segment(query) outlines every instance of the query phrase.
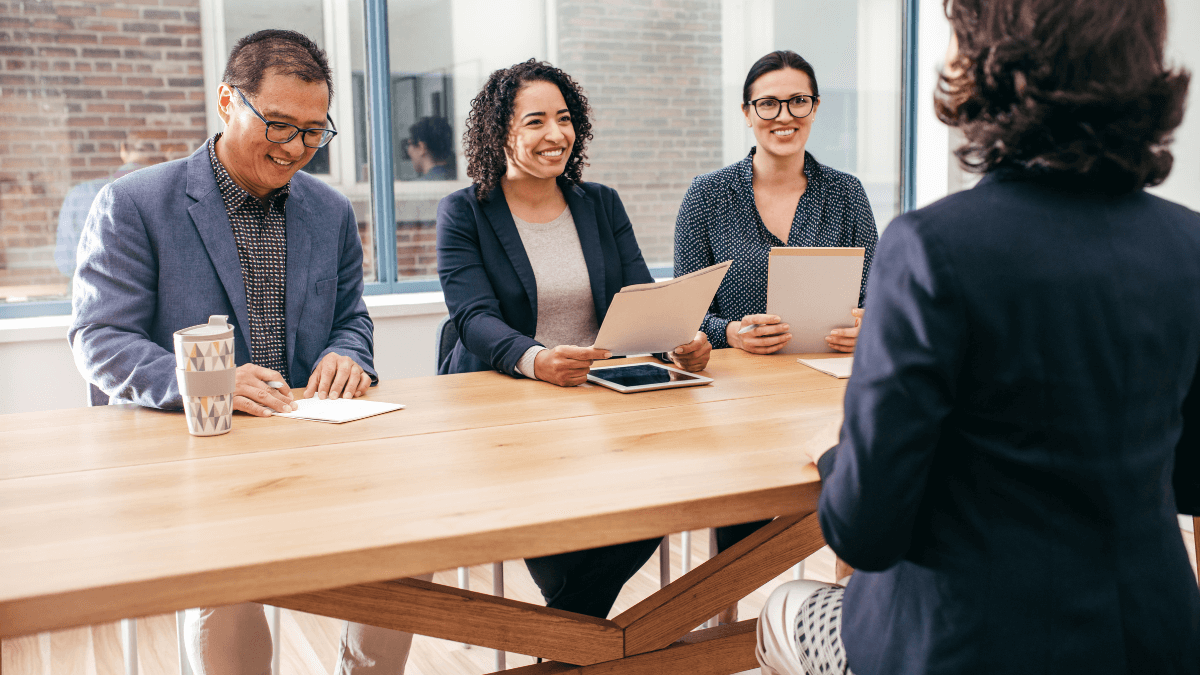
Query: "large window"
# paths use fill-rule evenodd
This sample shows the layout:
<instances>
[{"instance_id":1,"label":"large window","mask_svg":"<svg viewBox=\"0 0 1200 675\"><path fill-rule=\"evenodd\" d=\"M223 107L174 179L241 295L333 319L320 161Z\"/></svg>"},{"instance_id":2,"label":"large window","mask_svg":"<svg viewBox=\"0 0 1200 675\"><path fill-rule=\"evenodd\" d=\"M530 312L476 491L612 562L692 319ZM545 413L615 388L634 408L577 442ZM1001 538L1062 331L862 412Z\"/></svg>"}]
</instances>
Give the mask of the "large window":
<instances>
[{"instance_id":1,"label":"large window","mask_svg":"<svg viewBox=\"0 0 1200 675\"><path fill-rule=\"evenodd\" d=\"M435 217L438 200L468 184L460 140L469 103L491 71L532 57L552 61L584 86L594 110L595 134L584 179L609 184L621 193L647 261L661 272L671 267L674 222L682 196L693 178L745 157L753 143L739 109L742 82L751 63L772 49L794 49L813 63L823 100L808 148L818 160L862 179L881 227L900 210L901 19L905 0L678 0L658 4L637 0L386 0L389 74L372 74L368 68L364 0L173 0L170 6L64 0L3 5L0 44L4 59L0 118L0 315L37 300L56 300L37 311L67 313L73 239L95 194L106 181L139 165L186 156L222 127L213 102L228 51L241 36L266 27L292 28L308 34L330 54L336 93L331 114L341 133L306 169L350 198L359 220L368 293L436 289ZM381 135L387 157L372 157L371 92L386 87L392 115ZM394 178L391 195L372 195L372 169L387 161ZM379 199L391 200L395 228L375 227Z\"/></svg>"}]
</instances>

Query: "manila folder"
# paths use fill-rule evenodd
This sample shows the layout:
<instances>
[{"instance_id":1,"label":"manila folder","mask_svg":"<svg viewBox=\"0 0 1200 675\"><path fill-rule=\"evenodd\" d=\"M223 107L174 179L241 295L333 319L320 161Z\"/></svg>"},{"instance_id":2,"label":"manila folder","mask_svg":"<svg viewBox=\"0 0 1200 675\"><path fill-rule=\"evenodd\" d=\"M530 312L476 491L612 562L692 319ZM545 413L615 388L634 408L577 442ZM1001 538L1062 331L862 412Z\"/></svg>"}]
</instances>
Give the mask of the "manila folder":
<instances>
[{"instance_id":1,"label":"manila folder","mask_svg":"<svg viewBox=\"0 0 1200 675\"><path fill-rule=\"evenodd\" d=\"M779 316L789 326L792 338L778 353L813 353L833 351L824 340L833 328L854 327L851 310L858 307L865 252L865 248L813 247L775 247L770 250L766 313Z\"/></svg>"},{"instance_id":2,"label":"manila folder","mask_svg":"<svg viewBox=\"0 0 1200 675\"><path fill-rule=\"evenodd\" d=\"M666 352L693 340L731 263L727 261L677 278L661 282L626 287L614 296L595 341L595 348L609 350L615 355Z\"/></svg>"}]
</instances>

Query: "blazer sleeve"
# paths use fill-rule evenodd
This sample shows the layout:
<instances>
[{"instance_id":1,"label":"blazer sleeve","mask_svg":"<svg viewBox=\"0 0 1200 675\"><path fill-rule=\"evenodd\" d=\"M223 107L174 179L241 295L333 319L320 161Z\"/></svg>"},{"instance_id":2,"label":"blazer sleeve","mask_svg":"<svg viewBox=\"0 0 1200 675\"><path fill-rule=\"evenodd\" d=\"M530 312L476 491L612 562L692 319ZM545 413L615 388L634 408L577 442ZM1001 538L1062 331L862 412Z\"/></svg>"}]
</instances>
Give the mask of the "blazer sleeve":
<instances>
[{"instance_id":1,"label":"blazer sleeve","mask_svg":"<svg viewBox=\"0 0 1200 675\"><path fill-rule=\"evenodd\" d=\"M650 283L654 281L638 244L631 221L617 192L608 188L605 192L606 200L605 209L612 227L621 262L623 286ZM606 298L606 305L611 302L611 298Z\"/></svg>"},{"instance_id":2,"label":"blazer sleeve","mask_svg":"<svg viewBox=\"0 0 1200 675\"><path fill-rule=\"evenodd\" d=\"M709 238L707 223L708 209L704 202L698 180L693 181L684 197L677 217L674 242L674 277L680 277L716 264ZM713 348L725 348L729 346L726 337L726 328L729 321L718 314L718 296L714 296L708 312L704 316L700 329L707 337Z\"/></svg>"},{"instance_id":3,"label":"blazer sleeve","mask_svg":"<svg viewBox=\"0 0 1200 675\"><path fill-rule=\"evenodd\" d=\"M523 377L516 366L521 357L529 348L541 344L516 330L504 321L499 301L485 267L474 209L462 193L454 193L440 201L437 213L437 248L439 277L446 303L459 336L465 347L495 370L517 377Z\"/></svg>"},{"instance_id":4,"label":"blazer sleeve","mask_svg":"<svg viewBox=\"0 0 1200 675\"><path fill-rule=\"evenodd\" d=\"M903 216L892 222L880 243L879 260L870 282L869 304L854 358L854 376L849 382L845 398L845 416L839 443L822 458L823 487L819 505L819 519L827 543L849 565L868 571L883 570L900 560L909 548L918 508L922 500L943 422L951 410L966 342L965 306L952 274L935 240L921 234L913 222Z\"/></svg>"},{"instance_id":5,"label":"blazer sleeve","mask_svg":"<svg viewBox=\"0 0 1200 675\"><path fill-rule=\"evenodd\" d=\"M138 207L120 187L110 183L100 191L85 223L78 250L78 263L73 290L73 314L68 337L77 366L84 377L111 397L119 397L147 407L178 410L183 405L176 380L174 355L151 340L150 334L157 306L157 271L156 257Z\"/></svg>"},{"instance_id":6,"label":"blazer sleeve","mask_svg":"<svg viewBox=\"0 0 1200 675\"><path fill-rule=\"evenodd\" d=\"M1198 371L1183 404L1183 430L1176 449L1175 462L1173 474L1173 486L1179 513L1200 516L1200 371Z\"/></svg>"},{"instance_id":7,"label":"blazer sleeve","mask_svg":"<svg viewBox=\"0 0 1200 675\"><path fill-rule=\"evenodd\" d=\"M373 324L363 298L363 253L352 205L346 200L341 226L340 251L336 303L333 322L327 345L311 368L316 367L326 355L332 352L351 357L371 377L373 385L378 382L378 376L373 366Z\"/></svg>"}]
</instances>

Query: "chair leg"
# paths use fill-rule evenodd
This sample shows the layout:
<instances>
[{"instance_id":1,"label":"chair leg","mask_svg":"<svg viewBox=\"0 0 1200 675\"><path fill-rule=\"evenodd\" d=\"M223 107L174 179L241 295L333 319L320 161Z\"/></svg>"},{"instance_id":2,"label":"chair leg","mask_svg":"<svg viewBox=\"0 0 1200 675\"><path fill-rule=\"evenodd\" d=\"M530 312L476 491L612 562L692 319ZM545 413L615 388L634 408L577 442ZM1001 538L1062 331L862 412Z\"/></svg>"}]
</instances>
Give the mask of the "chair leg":
<instances>
[{"instance_id":1,"label":"chair leg","mask_svg":"<svg viewBox=\"0 0 1200 675\"><path fill-rule=\"evenodd\" d=\"M503 561L493 563L493 595L497 597L504 597L504 572ZM501 671L506 670L506 653L502 650L495 650L495 671Z\"/></svg>"},{"instance_id":2,"label":"chair leg","mask_svg":"<svg viewBox=\"0 0 1200 675\"><path fill-rule=\"evenodd\" d=\"M282 645L281 622L281 608L274 606L265 606L265 608L272 637L272 662L271 671L272 675L280 675L281 671L281 657Z\"/></svg>"},{"instance_id":3,"label":"chair leg","mask_svg":"<svg viewBox=\"0 0 1200 675\"><path fill-rule=\"evenodd\" d=\"M666 536L662 540L659 547L660 588L665 588L670 582L670 537Z\"/></svg>"},{"instance_id":4,"label":"chair leg","mask_svg":"<svg viewBox=\"0 0 1200 675\"><path fill-rule=\"evenodd\" d=\"M457 569L458 587L463 590L470 590L470 567L458 567ZM462 643L463 649L469 649L473 646L467 643Z\"/></svg>"},{"instance_id":5,"label":"chair leg","mask_svg":"<svg viewBox=\"0 0 1200 675\"><path fill-rule=\"evenodd\" d=\"M186 649L185 632L186 610L178 610L176 614L177 640L179 656L179 671L180 675L193 675L193 673Z\"/></svg>"},{"instance_id":6,"label":"chair leg","mask_svg":"<svg viewBox=\"0 0 1200 675\"><path fill-rule=\"evenodd\" d=\"M136 619L123 619L121 622L121 632L124 656L125 675L138 675L137 637Z\"/></svg>"},{"instance_id":7,"label":"chair leg","mask_svg":"<svg viewBox=\"0 0 1200 675\"><path fill-rule=\"evenodd\" d=\"M718 553L717 537L716 532L716 528L709 528L709 559L716 557ZM715 616L704 624L704 628L712 628L719 625L718 617Z\"/></svg>"},{"instance_id":8,"label":"chair leg","mask_svg":"<svg viewBox=\"0 0 1200 675\"><path fill-rule=\"evenodd\" d=\"M691 531L684 531L681 535L681 574L685 576L691 569Z\"/></svg>"}]
</instances>

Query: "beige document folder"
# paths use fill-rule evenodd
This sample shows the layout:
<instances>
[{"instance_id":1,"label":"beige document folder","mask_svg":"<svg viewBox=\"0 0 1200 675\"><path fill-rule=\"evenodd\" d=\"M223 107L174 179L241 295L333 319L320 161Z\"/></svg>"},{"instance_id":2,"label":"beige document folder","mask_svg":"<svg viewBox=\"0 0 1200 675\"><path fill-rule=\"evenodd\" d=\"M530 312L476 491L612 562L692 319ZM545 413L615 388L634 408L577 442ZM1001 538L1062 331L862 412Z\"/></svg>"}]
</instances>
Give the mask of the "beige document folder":
<instances>
[{"instance_id":1,"label":"beige document folder","mask_svg":"<svg viewBox=\"0 0 1200 675\"><path fill-rule=\"evenodd\" d=\"M770 249L769 262L767 313L780 316L783 322L789 324L792 338L779 353L812 353L833 351L824 340L832 329L855 325L850 311L858 306L865 252L863 248L799 247L777 247Z\"/></svg>"},{"instance_id":2,"label":"beige document folder","mask_svg":"<svg viewBox=\"0 0 1200 675\"><path fill-rule=\"evenodd\" d=\"M595 348L610 350L615 356L669 351L693 340L731 263L727 261L677 278L661 282L626 287L614 296L596 338Z\"/></svg>"}]
</instances>

